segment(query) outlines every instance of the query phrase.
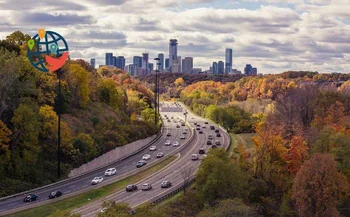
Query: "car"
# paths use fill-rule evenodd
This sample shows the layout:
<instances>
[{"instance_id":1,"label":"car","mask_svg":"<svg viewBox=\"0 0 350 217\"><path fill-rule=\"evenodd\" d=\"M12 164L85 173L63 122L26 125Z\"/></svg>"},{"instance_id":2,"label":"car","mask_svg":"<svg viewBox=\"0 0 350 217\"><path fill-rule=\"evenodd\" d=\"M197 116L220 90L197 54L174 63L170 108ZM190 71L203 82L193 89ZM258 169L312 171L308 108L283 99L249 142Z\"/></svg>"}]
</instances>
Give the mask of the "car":
<instances>
[{"instance_id":1,"label":"car","mask_svg":"<svg viewBox=\"0 0 350 217\"><path fill-rule=\"evenodd\" d=\"M212 145L212 148L217 148L217 146L216 145Z\"/></svg>"},{"instance_id":2,"label":"car","mask_svg":"<svg viewBox=\"0 0 350 217\"><path fill-rule=\"evenodd\" d=\"M216 134L217 137L221 137L221 134L219 133Z\"/></svg>"},{"instance_id":3,"label":"car","mask_svg":"<svg viewBox=\"0 0 350 217\"><path fill-rule=\"evenodd\" d=\"M194 125L197 125L197 122L194 122Z\"/></svg>"},{"instance_id":4,"label":"car","mask_svg":"<svg viewBox=\"0 0 350 217\"><path fill-rule=\"evenodd\" d=\"M164 115L164 117L167 117L167 115Z\"/></svg>"},{"instance_id":5,"label":"car","mask_svg":"<svg viewBox=\"0 0 350 217\"><path fill-rule=\"evenodd\" d=\"M205 124L208 124L208 122L205 122Z\"/></svg>"},{"instance_id":6,"label":"car","mask_svg":"<svg viewBox=\"0 0 350 217\"><path fill-rule=\"evenodd\" d=\"M172 119L175 117L171 116L171 120Z\"/></svg>"},{"instance_id":7,"label":"car","mask_svg":"<svg viewBox=\"0 0 350 217\"><path fill-rule=\"evenodd\" d=\"M186 139L186 136L185 135L181 135L180 138L181 139Z\"/></svg>"},{"instance_id":8,"label":"car","mask_svg":"<svg viewBox=\"0 0 350 217\"><path fill-rule=\"evenodd\" d=\"M171 142L172 141L168 140L165 142L165 146L170 146L171 144Z\"/></svg>"},{"instance_id":9,"label":"car","mask_svg":"<svg viewBox=\"0 0 350 217\"><path fill-rule=\"evenodd\" d=\"M171 135L171 133L169 132L165 135L168 137L172 136Z\"/></svg>"},{"instance_id":10,"label":"car","mask_svg":"<svg viewBox=\"0 0 350 217\"><path fill-rule=\"evenodd\" d=\"M180 125L176 125L176 128L180 128Z\"/></svg>"},{"instance_id":11,"label":"car","mask_svg":"<svg viewBox=\"0 0 350 217\"><path fill-rule=\"evenodd\" d=\"M206 128L205 124L204 126L203 124L202 128Z\"/></svg>"},{"instance_id":12,"label":"car","mask_svg":"<svg viewBox=\"0 0 350 217\"><path fill-rule=\"evenodd\" d=\"M184 129L183 134L187 134L187 131L185 130Z\"/></svg>"},{"instance_id":13,"label":"car","mask_svg":"<svg viewBox=\"0 0 350 217\"><path fill-rule=\"evenodd\" d=\"M149 183L144 183L142 186L142 191L152 190L150 189L152 189L152 185Z\"/></svg>"},{"instance_id":14,"label":"car","mask_svg":"<svg viewBox=\"0 0 350 217\"><path fill-rule=\"evenodd\" d=\"M201 126L198 122L197 125L197 127L200 127Z\"/></svg>"},{"instance_id":15,"label":"car","mask_svg":"<svg viewBox=\"0 0 350 217\"><path fill-rule=\"evenodd\" d=\"M203 131L201 130L200 129L199 134L203 134Z\"/></svg>"},{"instance_id":16,"label":"car","mask_svg":"<svg viewBox=\"0 0 350 217\"><path fill-rule=\"evenodd\" d=\"M48 199L51 199L62 196L63 194L61 191L57 190L58 191L54 191L50 193L48 197L50 198Z\"/></svg>"},{"instance_id":17,"label":"car","mask_svg":"<svg viewBox=\"0 0 350 217\"><path fill-rule=\"evenodd\" d=\"M207 145L212 145L212 143L209 139L207 142Z\"/></svg>"},{"instance_id":18,"label":"car","mask_svg":"<svg viewBox=\"0 0 350 217\"><path fill-rule=\"evenodd\" d=\"M215 126L210 126L211 131L212 130L215 130Z\"/></svg>"},{"instance_id":19,"label":"car","mask_svg":"<svg viewBox=\"0 0 350 217\"><path fill-rule=\"evenodd\" d=\"M193 117L190 119L194 119L194 117Z\"/></svg>"},{"instance_id":20,"label":"car","mask_svg":"<svg viewBox=\"0 0 350 217\"><path fill-rule=\"evenodd\" d=\"M34 194L30 194L26 196L23 200L25 202L29 202L34 201L38 199L38 196Z\"/></svg>"},{"instance_id":21,"label":"car","mask_svg":"<svg viewBox=\"0 0 350 217\"><path fill-rule=\"evenodd\" d=\"M132 184L128 185L127 184L126 191L129 192L136 191L138 188L136 185Z\"/></svg>"},{"instance_id":22,"label":"car","mask_svg":"<svg viewBox=\"0 0 350 217\"><path fill-rule=\"evenodd\" d=\"M160 158L164 156L164 153L162 152L157 153L157 156L155 157Z\"/></svg>"},{"instance_id":23,"label":"car","mask_svg":"<svg viewBox=\"0 0 350 217\"><path fill-rule=\"evenodd\" d=\"M200 130L200 127L197 127L196 130Z\"/></svg>"},{"instance_id":24,"label":"car","mask_svg":"<svg viewBox=\"0 0 350 217\"><path fill-rule=\"evenodd\" d=\"M170 122L170 120L167 120L167 122Z\"/></svg>"},{"instance_id":25,"label":"car","mask_svg":"<svg viewBox=\"0 0 350 217\"><path fill-rule=\"evenodd\" d=\"M141 160L137 162L136 167L139 168L147 164L148 163L144 160Z\"/></svg>"},{"instance_id":26,"label":"car","mask_svg":"<svg viewBox=\"0 0 350 217\"><path fill-rule=\"evenodd\" d=\"M91 182L92 185L95 185L102 182L103 181L103 177L99 176L101 177L95 177Z\"/></svg>"},{"instance_id":27,"label":"car","mask_svg":"<svg viewBox=\"0 0 350 217\"><path fill-rule=\"evenodd\" d=\"M205 149L204 148L200 148L199 150L199 154L205 154Z\"/></svg>"},{"instance_id":28,"label":"car","mask_svg":"<svg viewBox=\"0 0 350 217\"><path fill-rule=\"evenodd\" d=\"M161 186L161 188L168 188L172 186L172 183L169 181L162 181Z\"/></svg>"},{"instance_id":29,"label":"car","mask_svg":"<svg viewBox=\"0 0 350 217\"><path fill-rule=\"evenodd\" d=\"M101 209L100 212L103 213L109 208L105 207Z\"/></svg>"},{"instance_id":30,"label":"car","mask_svg":"<svg viewBox=\"0 0 350 217\"><path fill-rule=\"evenodd\" d=\"M145 154L142 158L142 160L148 160L152 157L148 154Z\"/></svg>"},{"instance_id":31,"label":"car","mask_svg":"<svg viewBox=\"0 0 350 217\"><path fill-rule=\"evenodd\" d=\"M220 145L220 140L216 140L215 143L215 145Z\"/></svg>"},{"instance_id":32,"label":"car","mask_svg":"<svg viewBox=\"0 0 350 217\"><path fill-rule=\"evenodd\" d=\"M179 142L178 141L174 141L173 144L174 147L178 147L179 146Z\"/></svg>"},{"instance_id":33,"label":"car","mask_svg":"<svg viewBox=\"0 0 350 217\"><path fill-rule=\"evenodd\" d=\"M215 129L215 133L219 133L219 129Z\"/></svg>"},{"instance_id":34,"label":"car","mask_svg":"<svg viewBox=\"0 0 350 217\"><path fill-rule=\"evenodd\" d=\"M198 160L199 159L198 154L192 154L191 159L193 161Z\"/></svg>"},{"instance_id":35,"label":"car","mask_svg":"<svg viewBox=\"0 0 350 217\"><path fill-rule=\"evenodd\" d=\"M213 139L213 138L212 134L209 134L208 137L208 139Z\"/></svg>"},{"instance_id":36,"label":"car","mask_svg":"<svg viewBox=\"0 0 350 217\"><path fill-rule=\"evenodd\" d=\"M151 146L150 149L150 151L154 151L157 150L156 146Z\"/></svg>"},{"instance_id":37,"label":"car","mask_svg":"<svg viewBox=\"0 0 350 217\"><path fill-rule=\"evenodd\" d=\"M115 175L117 171L115 168L110 168L105 171L105 176L108 176Z\"/></svg>"},{"instance_id":38,"label":"car","mask_svg":"<svg viewBox=\"0 0 350 217\"><path fill-rule=\"evenodd\" d=\"M181 126L185 126L185 123L182 123Z\"/></svg>"}]
</instances>

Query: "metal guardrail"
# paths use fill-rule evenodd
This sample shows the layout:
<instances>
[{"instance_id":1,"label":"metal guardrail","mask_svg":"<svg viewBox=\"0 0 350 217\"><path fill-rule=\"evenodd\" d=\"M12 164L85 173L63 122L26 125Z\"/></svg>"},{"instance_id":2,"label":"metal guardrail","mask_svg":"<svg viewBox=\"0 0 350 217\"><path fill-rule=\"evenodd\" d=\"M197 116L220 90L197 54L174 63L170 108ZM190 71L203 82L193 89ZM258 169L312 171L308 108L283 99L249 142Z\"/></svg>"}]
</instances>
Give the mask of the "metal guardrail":
<instances>
[{"instance_id":1,"label":"metal guardrail","mask_svg":"<svg viewBox=\"0 0 350 217\"><path fill-rule=\"evenodd\" d=\"M136 154L146 149L155 143L162 137L163 133L163 123L161 129L161 130L154 139L147 144L147 145L140 149L126 156L115 161L86 173L75 177L69 178L56 182L43 186L33 189L27 191L21 192L15 194L0 198L0 201L4 201L14 197L21 196L40 190L51 187L57 185L66 183L88 175L97 171L103 168L119 162Z\"/></svg>"}]
</instances>

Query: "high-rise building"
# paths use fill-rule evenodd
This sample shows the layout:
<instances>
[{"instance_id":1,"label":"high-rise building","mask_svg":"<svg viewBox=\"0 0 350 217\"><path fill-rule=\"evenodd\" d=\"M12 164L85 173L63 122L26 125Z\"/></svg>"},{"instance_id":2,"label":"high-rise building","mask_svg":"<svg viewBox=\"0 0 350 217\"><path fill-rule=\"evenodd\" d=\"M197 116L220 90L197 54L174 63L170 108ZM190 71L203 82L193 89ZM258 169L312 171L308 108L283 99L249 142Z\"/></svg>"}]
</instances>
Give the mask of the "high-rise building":
<instances>
[{"instance_id":1,"label":"high-rise building","mask_svg":"<svg viewBox=\"0 0 350 217\"><path fill-rule=\"evenodd\" d=\"M182 72L182 63L181 56L178 56L177 59L177 63L179 66L179 71L177 72Z\"/></svg>"},{"instance_id":2,"label":"high-rise building","mask_svg":"<svg viewBox=\"0 0 350 217\"><path fill-rule=\"evenodd\" d=\"M134 64L130 64L128 65L123 69L126 71L132 76L136 76L137 74L137 69L140 67L138 67Z\"/></svg>"},{"instance_id":3,"label":"high-rise building","mask_svg":"<svg viewBox=\"0 0 350 217\"><path fill-rule=\"evenodd\" d=\"M191 57L184 57L186 58L182 60L182 72L185 73L191 74L192 73L193 65L193 58Z\"/></svg>"},{"instance_id":4,"label":"high-rise building","mask_svg":"<svg viewBox=\"0 0 350 217\"><path fill-rule=\"evenodd\" d=\"M157 68L160 72L164 70L164 54L163 53L159 53L158 56L160 65L157 66Z\"/></svg>"},{"instance_id":5,"label":"high-rise building","mask_svg":"<svg viewBox=\"0 0 350 217\"><path fill-rule=\"evenodd\" d=\"M225 74L228 74L232 72L232 49L227 48L225 52Z\"/></svg>"},{"instance_id":6,"label":"high-rise building","mask_svg":"<svg viewBox=\"0 0 350 217\"><path fill-rule=\"evenodd\" d=\"M142 66L142 57L140 56L134 56L133 59L133 64L138 67L141 68Z\"/></svg>"},{"instance_id":7,"label":"high-rise building","mask_svg":"<svg viewBox=\"0 0 350 217\"><path fill-rule=\"evenodd\" d=\"M91 58L93 59L90 59L90 64L95 70L95 58Z\"/></svg>"},{"instance_id":8,"label":"high-rise building","mask_svg":"<svg viewBox=\"0 0 350 217\"><path fill-rule=\"evenodd\" d=\"M115 64L116 67L124 70L125 66L125 60L124 56L118 56L116 59L116 66Z\"/></svg>"},{"instance_id":9,"label":"high-rise building","mask_svg":"<svg viewBox=\"0 0 350 217\"><path fill-rule=\"evenodd\" d=\"M224 62L223 61L219 61L218 64L218 73L219 75L224 74Z\"/></svg>"},{"instance_id":10,"label":"high-rise building","mask_svg":"<svg viewBox=\"0 0 350 217\"><path fill-rule=\"evenodd\" d=\"M165 69L169 69L170 67L169 62L169 58L166 58L165 61Z\"/></svg>"},{"instance_id":11,"label":"high-rise building","mask_svg":"<svg viewBox=\"0 0 350 217\"><path fill-rule=\"evenodd\" d=\"M233 74L242 74L241 71L237 70L238 69L233 69Z\"/></svg>"},{"instance_id":12,"label":"high-rise building","mask_svg":"<svg viewBox=\"0 0 350 217\"><path fill-rule=\"evenodd\" d=\"M177 46L178 44L177 39L170 39L169 46L169 66L170 68L173 64L173 61L176 60L177 60Z\"/></svg>"},{"instance_id":13,"label":"high-rise building","mask_svg":"<svg viewBox=\"0 0 350 217\"><path fill-rule=\"evenodd\" d=\"M113 56L112 57L112 65L116 67L117 67L117 57Z\"/></svg>"},{"instance_id":14,"label":"high-rise building","mask_svg":"<svg viewBox=\"0 0 350 217\"><path fill-rule=\"evenodd\" d=\"M258 68L254 67L252 69L252 75L257 75L258 74L257 69Z\"/></svg>"},{"instance_id":15,"label":"high-rise building","mask_svg":"<svg viewBox=\"0 0 350 217\"><path fill-rule=\"evenodd\" d=\"M198 74L202 73L202 68L193 68L192 73L193 74Z\"/></svg>"},{"instance_id":16,"label":"high-rise building","mask_svg":"<svg viewBox=\"0 0 350 217\"><path fill-rule=\"evenodd\" d=\"M171 66L170 71L173 73L177 73L181 72L180 64L179 64L178 60L173 60L173 62Z\"/></svg>"},{"instance_id":17,"label":"high-rise building","mask_svg":"<svg viewBox=\"0 0 350 217\"><path fill-rule=\"evenodd\" d=\"M212 68L213 74L218 74L218 66L217 62L213 62Z\"/></svg>"},{"instance_id":18,"label":"high-rise building","mask_svg":"<svg viewBox=\"0 0 350 217\"><path fill-rule=\"evenodd\" d=\"M253 68L251 64L246 64L245 68L244 69L244 74L247 75L252 75L252 72Z\"/></svg>"},{"instance_id":19,"label":"high-rise building","mask_svg":"<svg viewBox=\"0 0 350 217\"><path fill-rule=\"evenodd\" d=\"M148 63L149 72L153 72L154 68L154 64L152 63Z\"/></svg>"},{"instance_id":20,"label":"high-rise building","mask_svg":"<svg viewBox=\"0 0 350 217\"><path fill-rule=\"evenodd\" d=\"M149 61L148 57L149 59L149 54L147 53L142 53L143 57L142 58L142 64L143 74L148 74L149 70L149 67L148 62L149 64L148 60Z\"/></svg>"},{"instance_id":21,"label":"high-rise building","mask_svg":"<svg viewBox=\"0 0 350 217\"><path fill-rule=\"evenodd\" d=\"M106 57L105 62L107 66L109 65L113 65L113 53L106 53Z\"/></svg>"}]
</instances>

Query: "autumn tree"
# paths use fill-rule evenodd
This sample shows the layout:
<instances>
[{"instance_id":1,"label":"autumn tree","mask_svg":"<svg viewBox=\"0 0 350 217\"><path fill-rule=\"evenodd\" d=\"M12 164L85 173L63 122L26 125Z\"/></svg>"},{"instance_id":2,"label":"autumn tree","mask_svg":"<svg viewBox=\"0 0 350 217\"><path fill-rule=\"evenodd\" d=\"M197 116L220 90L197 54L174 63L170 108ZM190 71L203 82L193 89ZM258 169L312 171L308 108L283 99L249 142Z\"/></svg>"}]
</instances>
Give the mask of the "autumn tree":
<instances>
[{"instance_id":1,"label":"autumn tree","mask_svg":"<svg viewBox=\"0 0 350 217\"><path fill-rule=\"evenodd\" d=\"M308 154L308 150L306 146L306 143L302 136L298 135L299 136L294 136L291 141L289 152L286 156L289 170L291 173L292 174L296 174L304 162L307 158Z\"/></svg>"},{"instance_id":2,"label":"autumn tree","mask_svg":"<svg viewBox=\"0 0 350 217\"><path fill-rule=\"evenodd\" d=\"M328 154L315 154L310 160L305 162L302 168L298 172L294 180L292 191L292 198L294 201L297 212L300 217L307 217L312 216L319 217L324 216L335 217L339 216L339 212L337 209L337 205L348 189L348 184L344 176L337 171L336 164L332 157Z\"/></svg>"},{"instance_id":3,"label":"autumn tree","mask_svg":"<svg viewBox=\"0 0 350 217\"><path fill-rule=\"evenodd\" d=\"M25 34L22 32L18 30L12 33L8 36L6 38L9 42L14 43L18 45L21 45L25 43L32 38L29 36L31 35Z\"/></svg>"},{"instance_id":4,"label":"autumn tree","mask_svg":"<svg viewBox=\"0 0 350 217\"><path fill-rule=\"evenodd\" d=\"M122 100L122 95L121 91L118 90L117 86L113 80L109 79L104 79L100 81L100 82L97 89L100 101L105 103L110 106L116 109L118 109L122 108L123 103Z\"/></svg>"},{"instance_id":5,"label":"autumn tree","mask_svg":"<svg viewBox=\"0 0 350 217\"><path fill-rule=\"evenodd\" d=\"M89 97L90 93L88 78L88 73L81 65L77 63L72 63L74 64L70 64L70 70L65 81L69 84L73 97L72 101L74 106L78 106L82 108L85 108L90 99Z\"/></svg>"},{"instance_id":6,"label":"autumn tree","mask_svg":"<svg viewBox=\"0 0 350 217\"><path fill-rule=\"evenodd\" d=\"M176 79L174 83L176 87L184 87L185 85L184 79L181 77L180 77Z\"/></svg>"},{"instance_id":7,"label":"autumn tree","mask_svg":"<svg viewBox=\"0 0 350 217\"><path fill-rule=\"evenodd\" d=\"M11 137L10 137L12 133L2 121L0 119L0 174L3 174L3 169L4 171L7 161L8 163L10 153L9 150L9 144L11 140Z\"/></svg>"}]
</instances>

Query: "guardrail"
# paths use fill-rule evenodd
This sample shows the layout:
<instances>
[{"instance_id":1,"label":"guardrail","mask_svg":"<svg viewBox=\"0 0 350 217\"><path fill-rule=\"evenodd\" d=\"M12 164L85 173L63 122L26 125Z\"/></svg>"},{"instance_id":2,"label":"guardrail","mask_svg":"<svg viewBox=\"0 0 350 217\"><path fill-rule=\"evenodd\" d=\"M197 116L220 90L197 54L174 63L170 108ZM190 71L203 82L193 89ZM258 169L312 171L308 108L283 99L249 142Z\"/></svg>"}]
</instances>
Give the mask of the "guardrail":
<instances>
[{"instance_id":1,"label":"guardrail","mask_svg":"<svg viewBox=\"0 0 350 217\"><path fill-rule=\"evenodd\" d=\"M37 188L22 192L11 195L4 197L0 198L0 201L4 201L14 197L21 196L40 190L51 187L57 185L66 183L80 178L88 175L97 171L101 169L109 166L113 164L117 163L138 153L146 149L155 143L162 137L163 133L163 124L161 130L156 137L145 146L142 148L132 153L117 160L106 165L95 169L89 172L70 178L69 178L56 182L43 186Z\"/></svg>"}]
</instances>

